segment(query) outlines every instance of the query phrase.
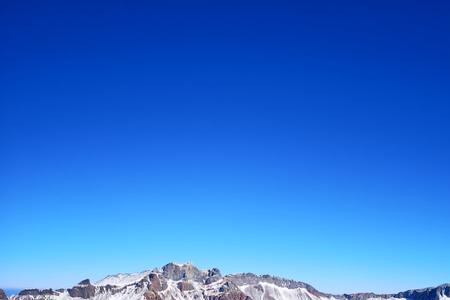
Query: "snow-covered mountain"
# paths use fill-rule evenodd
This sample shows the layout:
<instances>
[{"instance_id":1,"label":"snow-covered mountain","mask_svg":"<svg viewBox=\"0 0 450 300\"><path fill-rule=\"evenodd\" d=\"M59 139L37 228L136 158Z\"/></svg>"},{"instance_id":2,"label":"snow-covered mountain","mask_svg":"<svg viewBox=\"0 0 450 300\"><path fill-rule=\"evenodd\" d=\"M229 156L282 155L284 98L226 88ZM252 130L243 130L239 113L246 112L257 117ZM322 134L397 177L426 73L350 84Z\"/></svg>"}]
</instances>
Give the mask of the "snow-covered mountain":
<instances>
[{"instance_id":1,"label":"snow-covered mountain","mask_svg":"<svg viewBox=\"0 0 450 300\"><path fill-rule=\"evenodd\" d=\"M245 273L222 276L217 268L205 270L200 270L191 264L181 264L169 263L161 268L135 273L122 273L109 276L92 284L87 278L71 288L55 290L49 289L44 290L32 289L24 290L17 294L8 298L0 289L0 300L81 300L85 299L94 300L450 300L450 284L445 284L438 287L406 291L395 294L379 294L367 293L336 295L322 293L306 283L267 275L260 276L250 273Z\"/></svg>"}]
</instances>

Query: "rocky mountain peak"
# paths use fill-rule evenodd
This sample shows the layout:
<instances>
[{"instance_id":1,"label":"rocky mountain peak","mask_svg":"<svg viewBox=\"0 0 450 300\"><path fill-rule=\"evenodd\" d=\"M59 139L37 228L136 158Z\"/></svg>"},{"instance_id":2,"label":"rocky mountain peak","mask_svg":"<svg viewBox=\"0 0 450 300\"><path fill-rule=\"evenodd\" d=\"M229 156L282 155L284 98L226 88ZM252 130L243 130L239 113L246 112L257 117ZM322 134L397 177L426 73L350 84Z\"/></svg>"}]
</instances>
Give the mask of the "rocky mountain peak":
<instances>
[{"instance_id":1,"label":"rocky mountain peak","mask_svg":"<svg viewBox=\"0 0 450 300\"><path fill-rule=\"evenodd\" d=\"M165 278L177 281L179 280L186 279L197 280L201 278L203 274L200 270L191 264L183 264L169 263L162 267L162 274Z\"/></svg>"},{"instance_id":2,"label":"rocky mountain peak","mask_svg":"<svg viewBox=\"0 0 450 300\"><path fill-rule=\"evenodd\" d=\"M90 285L91 284L89 279L85 279L81 281L77 284L80 285Z\"/></svg>"},{"instance_id":3,"label":"rocky mountain peak","mask_svg":"<svg viewBox=\"0 0 450 300\"><path fill-rule=\"evenodd\" d=\"M54 291L50 289L45 290L33 289L23 290L19 294L8 299L4 292L0 289L0 300L78 300L82 299L95 300L450 300L450 285L446 284L431 288L411 290L394 294L383 294L365 293L333 295L320 292L307 283L269 275L258 275L251 273L242 273L223 276L218 268L213 268L206 270L201 270L190 263L181 264L170 263L160 268L134 273L122 273L108 276L101 280L92 284L89 279L83 280L73 287Z\"/></svg>"},{"instance_id":4,"label":"rocky mountain peak","mask_svg":"<svg viewBox=\"0 0 450 300\"><path fill-rule=\"evenodd\" d=\"M211 283L215 281L219 278L221 278L220 270L216 268L210 269L206 271L202 271L190 263L182 264L178 264L173 262L169 263L162 267L162 276L168 279L176 281L183 280L191 280L202 283L207 282Z\"/></svg>"}]
</instances>

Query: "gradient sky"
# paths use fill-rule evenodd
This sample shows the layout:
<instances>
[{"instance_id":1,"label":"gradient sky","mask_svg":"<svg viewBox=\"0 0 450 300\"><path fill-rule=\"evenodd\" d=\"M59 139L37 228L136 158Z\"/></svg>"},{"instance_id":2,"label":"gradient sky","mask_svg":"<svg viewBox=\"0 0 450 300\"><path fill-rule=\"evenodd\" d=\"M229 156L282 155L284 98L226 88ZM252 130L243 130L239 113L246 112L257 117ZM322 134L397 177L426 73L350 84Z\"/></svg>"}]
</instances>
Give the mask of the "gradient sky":
<instances>
[{"instance_id":1,"label":"gradient sky","mask_svg":"<svg viewBox=\"0 0 450 300\"><path fill-rule=\"evenodd\" d=\"M162 265L170 261L190 261L202 268L219 267L224 273L248 271L273 274L305 281L325 292L390 292L450 282L450 1L164 1L2 1L0 12L1 63L0 78L0 194L1 208L0 287L68 287L87 277L95 280L112 273L138 271Z\"/></svg>"}]
</instances>

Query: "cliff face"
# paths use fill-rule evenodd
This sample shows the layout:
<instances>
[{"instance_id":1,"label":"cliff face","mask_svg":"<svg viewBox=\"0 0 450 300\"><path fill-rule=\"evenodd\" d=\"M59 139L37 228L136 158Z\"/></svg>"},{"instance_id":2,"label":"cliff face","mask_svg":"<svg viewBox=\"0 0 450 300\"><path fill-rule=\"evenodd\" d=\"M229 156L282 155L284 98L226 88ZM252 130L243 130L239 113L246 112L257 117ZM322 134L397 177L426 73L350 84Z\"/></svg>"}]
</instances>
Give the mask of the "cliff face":
<instances>
[{"instance_id":1,"label":"cliff face","mask_svg":"<svg viewBox=\"0 0 450 300\"><path fill-rule=\"evenodd\" d=\"M24 290L9 299L1 289L0 292L0 300L78 300L82 299L99 300L450 300L450 288L448 284L432 288L405 291L395 294L384 294L364 293L337 295L323 293L306 283L268 275L259 276L251 273L245 273L223 276L217 268L206 270L200 270L191 264L180 264L170 263L161 268L136 273L111 275L93 284L88 278L80 282L72 288L56 290L48 289L43 290L33 289Z\"/></svg>"}]
</instances>

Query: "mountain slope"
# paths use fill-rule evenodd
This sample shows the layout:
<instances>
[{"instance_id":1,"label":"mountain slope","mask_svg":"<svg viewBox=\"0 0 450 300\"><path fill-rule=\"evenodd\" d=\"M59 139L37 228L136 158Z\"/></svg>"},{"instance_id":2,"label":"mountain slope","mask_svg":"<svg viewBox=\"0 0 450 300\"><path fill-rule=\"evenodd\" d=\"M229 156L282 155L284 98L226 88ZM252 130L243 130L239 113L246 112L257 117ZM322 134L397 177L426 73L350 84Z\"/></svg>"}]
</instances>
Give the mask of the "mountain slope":
<instances>
[{"instance_id":1,"label":"mountain slope","mask_svg":"<svg viewBox=\"0 0 450 300\"><path fill-rule=\"evenodd\" d=\"M21 291L19 294L8 298L0 289L0 300L81 300L85 299L94 300L386 300L450 300L450 285L446 284L437 287L406 291L395 294L379 294L367 293L336 295L322 293L310 285L302 282L266 275L260 276L250 273L245 273L222 276L218 269L200 270L191 264L181 264L169 263L161 268L137 273L121 273L109 276L93 284L87 279L68 289L54 290L50 289L44 290L31 289Z\"/></svg>"}]
</instances>

